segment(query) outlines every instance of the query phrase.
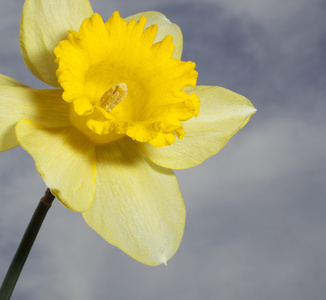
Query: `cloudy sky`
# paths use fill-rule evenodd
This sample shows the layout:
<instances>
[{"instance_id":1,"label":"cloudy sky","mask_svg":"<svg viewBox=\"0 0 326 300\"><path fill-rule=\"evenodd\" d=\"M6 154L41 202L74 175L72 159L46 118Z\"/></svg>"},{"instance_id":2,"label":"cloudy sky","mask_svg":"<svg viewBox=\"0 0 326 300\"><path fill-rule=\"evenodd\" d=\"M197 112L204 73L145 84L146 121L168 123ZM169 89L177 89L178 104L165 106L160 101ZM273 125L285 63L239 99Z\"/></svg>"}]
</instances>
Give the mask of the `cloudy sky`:
<instances>
[{"instance_id":1,"label":"cloudy sky","mask_svg":"<svg viewBox=\"0 0 326 300\"><path fill-rule=\"evenodd\" d=\"M93 10L108 19L113 11L119 10L123 17L143 11L154 10L162 12L173 22L180 26L184 35L183 59L196 62L199 75L198 83L222 86L247 96L258 110L247 126L236 135L222 151L199 166L188 170L176 172L187 209L187 219L184 238L176 255L169 261L168 266L150 267L143 265L104 241L87 226L80 214L70 211L57 202L51 208L19 280L12 299L37 300L77 299L190 300L262 300L324 300L326 292L326 138L326 59L326 4L324 0L204 0L110 0L91 0ZM19 147L0 154L0 280L1 282L37 203L44 193L45 186L35 169L33 159ZM1 0L0 5L0 72L33 87L45 87L28 72L21 57L18 42L19 23L23 0Z\"/></svg>"}]
</instances>

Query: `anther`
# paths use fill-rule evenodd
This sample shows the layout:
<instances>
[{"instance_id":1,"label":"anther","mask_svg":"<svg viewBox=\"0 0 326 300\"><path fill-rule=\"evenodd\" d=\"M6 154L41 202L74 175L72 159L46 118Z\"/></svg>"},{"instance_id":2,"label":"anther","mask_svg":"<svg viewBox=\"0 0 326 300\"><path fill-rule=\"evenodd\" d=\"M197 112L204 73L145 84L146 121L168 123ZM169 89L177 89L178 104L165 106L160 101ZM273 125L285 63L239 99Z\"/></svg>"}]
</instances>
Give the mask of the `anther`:
<instances>
[{"instance_id":1,"label":"anther","mask_svg":"<svg viewBox=\"0 0 326 300\"><path fill-rule=\"evenodd\" d=\"M105 92L100 101L100 105L108 112L109 112L116 106L124 100L127 96L127 85L124 83L120 83L112 87L107 91Z\"/></svg>"}]
</instances>

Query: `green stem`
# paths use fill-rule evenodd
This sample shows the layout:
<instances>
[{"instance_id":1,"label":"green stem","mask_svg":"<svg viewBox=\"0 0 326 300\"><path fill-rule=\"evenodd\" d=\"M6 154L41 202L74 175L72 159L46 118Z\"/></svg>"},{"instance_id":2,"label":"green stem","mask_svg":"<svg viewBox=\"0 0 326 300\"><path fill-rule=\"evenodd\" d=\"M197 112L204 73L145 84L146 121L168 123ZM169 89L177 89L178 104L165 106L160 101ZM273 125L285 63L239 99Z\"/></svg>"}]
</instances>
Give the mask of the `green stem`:
<instances>
[{"instance_id":1,"label":"green stem","mask_svg":"<svg viewBox=\"0 0 326 300\"><path fill-rule=\"evenodd\" d=\"M28 256L32 246L41 226L44 219L55 197L51 193L49 189L47 189L44 196L41 199L37 207L27 228L6 275L0 290L0 300L9 300L11 296L15 286L25 262Z\"/></svg>"}]
</instances>

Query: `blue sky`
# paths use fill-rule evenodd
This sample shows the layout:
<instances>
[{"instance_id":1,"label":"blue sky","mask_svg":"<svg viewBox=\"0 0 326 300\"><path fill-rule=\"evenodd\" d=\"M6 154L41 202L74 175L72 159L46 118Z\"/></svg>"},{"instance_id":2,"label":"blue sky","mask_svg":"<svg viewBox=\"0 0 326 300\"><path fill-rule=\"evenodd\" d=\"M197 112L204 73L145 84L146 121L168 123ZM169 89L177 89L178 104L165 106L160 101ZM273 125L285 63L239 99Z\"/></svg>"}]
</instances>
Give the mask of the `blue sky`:
<instances>
[{"instance_id":1,"label":"blue sky","mask_svg":"<svg viewBox=\"0 0 326 300\"><path fill-rule=\"evenodd\" d=\"M237 134L222 151L199 166L191 169L176 172L187 209L187 219L184 238L176 255L168 262L168 266L150 267L141 264L104 241L87 226L80 214L70 211L57 202L51 208L18 283L13 299L114 299L229 300L272 300L276 299L297 300L324 300L326 292L326 187L325 122L326 102L326 34L326 3L322 0L204 0L200 2L189 0L157 0L121 1L92 0L93 9L106 19L117 9L123 17L142 11L155 10L162 12L182 29L184 37L183 59L196 62L199 74L198 83L223 86L248 97L258 110L246 127ZM4 276L13 255L38 201L45 191L45 186L35 169L33 159L19 147L0 154L0 197L2 205L0 212L0 281ZM19 23L23 0L3 0L0 4L0 72L33 87L45 87L26 68L21 57L18 42Z\"/></svg>"}]
</instances>

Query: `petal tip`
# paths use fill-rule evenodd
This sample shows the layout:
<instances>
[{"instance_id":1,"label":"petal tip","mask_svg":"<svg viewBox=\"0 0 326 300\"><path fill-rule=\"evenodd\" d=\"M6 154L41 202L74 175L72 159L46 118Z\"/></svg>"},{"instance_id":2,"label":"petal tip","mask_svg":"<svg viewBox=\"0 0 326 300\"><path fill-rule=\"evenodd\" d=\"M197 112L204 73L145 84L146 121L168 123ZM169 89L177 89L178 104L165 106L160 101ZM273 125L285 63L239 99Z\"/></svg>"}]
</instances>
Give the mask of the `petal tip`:
<instances>
[{"instance_id":1,"label":"petal tip","mask_svg":"<svg viewBox=\"0 0 326 300\"><path fill-rule=\"evenodd\" d=\"M167 260L165 255L163 253L161 257L162 261L162 265L163 263L166 267L167 265Z\"/></svg>"}]
</instances>

